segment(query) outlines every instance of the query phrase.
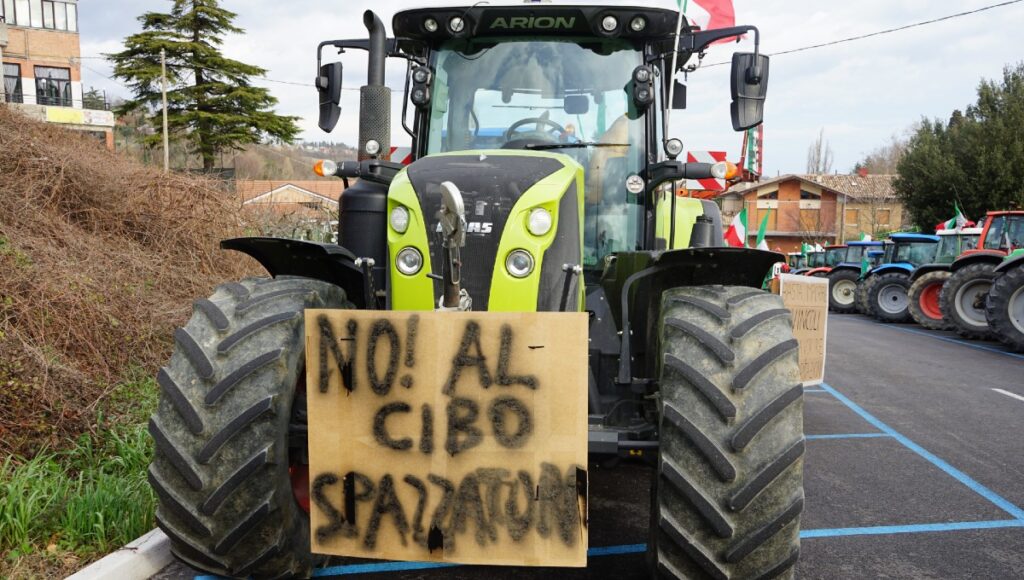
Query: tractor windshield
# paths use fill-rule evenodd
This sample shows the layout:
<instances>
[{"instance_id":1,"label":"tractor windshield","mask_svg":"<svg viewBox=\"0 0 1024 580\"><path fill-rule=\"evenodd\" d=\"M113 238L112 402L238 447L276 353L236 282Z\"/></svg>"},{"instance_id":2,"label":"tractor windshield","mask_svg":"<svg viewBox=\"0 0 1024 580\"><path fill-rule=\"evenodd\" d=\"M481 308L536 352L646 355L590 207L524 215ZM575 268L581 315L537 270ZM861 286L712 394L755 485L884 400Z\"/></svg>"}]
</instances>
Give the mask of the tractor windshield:
<instances>
[{"instance_id":1,"label":"tractor windshield","mask_svg":"<svg viewBox=\"0 0 1024 580\"><path fill-rule=\"evenodd\" d=\"M848 247L845 262L859 263L863 260L864 253L868 248L867 246L855 245L857 246L852 245Z\"/></svg>"},{"instance_id":2,"label":"tractor windshield","mask_svg":"<svg viewBox=\"0 0 1024 580\"><path fill-rule=\"evenodd\" d=\"M973 249L977 246L979 235L975 234L947 234L940 236L939 246L936 252L936 257L935 261L939 263L952 263L959 255L965 251Z\"/></svg>"},{"instance_id":3,"label":"tractor windshield","mask_svg":"<svg viewBox=\"0 0 1024 580\"><path fill-rule=\"evenodd\" d=\"M932 242L925 242L923 243L899 243L895 244L895 250L893 256L892 262L899 262L908 263L917 266L930 263L935 259L935 253L937 248L937 244Z\"/></svg>"},{"instance_id":4,"label":"tractor windshield","mask_svg":"<svg viewBox=\"0 0 1024 580\"><path fill-rule=\"evenodd\" d=\"M643 213L643 197L626 192L626 178L640 172L644 158L645 122L632 103L628 90L633 70L642 63L641 53L628 43L617 39L555 40L501 40L472 39L450 41L437 50L428 139L428 153L480 149L501 149L548 150L573 157L585 170L584 266L595 266L609 253L638 249Z\"/></svg>"},{"instance_id":5,"label":"tractor windshield","mask_svg":"<svg viewBox=\"0 0 1024 580\"><path fill-rule=\"evenodd\" d=\"M824 264L825 252L815 252L808 255L808 267L815 268L822 267Z\"/></svg>"},{"instance_id":6,"label":"tractor windshield","mask_svg":"<svg viewBox=\"0 0 1024 580\"><path fill-rule=\"evenodd\" d=\"M993 218L985 239L984 245L985 249L1015 249L1024 247L1024 215L1011 215L1009 216L997 216Z\"/></svg>"},{"instance_id":7,"label":"tractor windshield","mask_svg":"<svg viewBox=\"0 0 1024 580\"><path fill-rule=\"evenodd\" d=\"M834 267L844 260L846 256L848 248L846 247L840 247L836 248L830 248L825 251L825 266Z\"/></svg>"}]
</instances>

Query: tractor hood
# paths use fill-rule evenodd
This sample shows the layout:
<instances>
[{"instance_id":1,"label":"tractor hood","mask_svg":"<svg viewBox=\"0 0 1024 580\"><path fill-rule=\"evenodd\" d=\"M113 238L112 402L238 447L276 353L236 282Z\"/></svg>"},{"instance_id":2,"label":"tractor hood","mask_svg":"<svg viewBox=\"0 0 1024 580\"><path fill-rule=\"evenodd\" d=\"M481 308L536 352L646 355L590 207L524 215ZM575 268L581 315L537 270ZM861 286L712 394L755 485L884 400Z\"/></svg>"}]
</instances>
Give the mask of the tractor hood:
<instances>
[{"instance_id":1,"label":"tractor hood","mask_svg":"<svg viewBox=\"0 0 1024 580\"><path fill-rule=\"evenodd\" d=\"M441 183L450 181L458 187L464 199L467 225L466 245L462 249L462 286L473 297L473 310L557 310L562 293L564 264L579 265L582 261L581 237L582 167L569 157L554 153L502 150L467 152L433 155L418 160L405 169L406 180L395 181L389 194L390 204L401 203L422 218L426 248L433 274L440 274L443 255L440 232ZM528 250L534 259L533 271L523 279L510 276L504 265L509 252L518 249ZM548 211L553 218L551 232L536 236L527 229L529 214L539 208ZM392 285L394 299L405 301L401 288L404 276L393 272ZM442 282L431 280L430 304L436 305L442 292ZM393 235L390 240L393 256L401 243ZM402 308L403 304L395 302L394 308ZM419 296L415 305L424 305Z\"/></svg>"}]
</instances>

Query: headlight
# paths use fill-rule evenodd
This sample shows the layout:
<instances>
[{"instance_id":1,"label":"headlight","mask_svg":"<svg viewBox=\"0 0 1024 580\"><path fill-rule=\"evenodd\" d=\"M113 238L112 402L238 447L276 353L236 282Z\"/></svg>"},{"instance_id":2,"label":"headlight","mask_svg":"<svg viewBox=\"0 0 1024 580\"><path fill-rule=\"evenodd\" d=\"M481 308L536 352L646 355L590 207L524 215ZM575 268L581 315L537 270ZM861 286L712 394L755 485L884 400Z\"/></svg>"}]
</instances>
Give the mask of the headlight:
<instances>
[{"instance_id":1,"label":"headlight","mask_svg":"<svg viewBox=\"0 0 1024 580\"><path fill-rule=\"evenodd\" d=\"M551 230L553 223L553 219L551 213L547 210L543 208L536 208L529 213L528 224L528 228L531 233L536 236L542 236L547 234Z\"/></svg>"},{"instance_id":2,"label":"headlight","mask_svg":"<svg viewBox=\"0 0 1024 580\"><path fill-rule=\"evenodd\" d=\"M606 32L610 33L615 31L618 27L618 21L616 17L611 15L607 15L602 19L601 24L601 28Z\"/></svg>"},{"instance_id":3,"label":"headlight","mask_svg":"<svg viewBox=\"0 0 1024 580\"><path fill-rule=\"evenodd\" d=\"M527 250L518 249L511 252L506 259L506 268L509 274L516 278L525 278L533 271L534 265L534 260L531 254Z\"/></svg>"},{"instance_id":4,"label":"headlight","mask_svg":"<svg viewBox=\"0 0 1024 580\"><path fill-rule=\"evenodd\" d=\"M423 265L423 258L421 253L416 249L412 247L407 247L399 251L396 262L396 266L400 273L410 276L418 273L421 269Z\"/></svg>"},{"instance_id":5,"label":"headlight","mask_svg":"<svg viewBox=\"0 0 1024 580\"><path fill-rule=\"evenodd\" d=\"M642 16L638 16L633 18L630 24L631 29L635 32L641 32L645 29L647 24L646 20Z\"/></svg>"},{"instance_id":6,"label":"headlight","mask_svg":"<svg viewBox=\"0 0 1024 580\"><path fill-rule=\"evenodd\" d=\"M401 234L407 231L409 224L410 218L408 210L402 206L397 206L391 211L389 221L391 226L396 232Z\"/></svg>"}]
</instances>

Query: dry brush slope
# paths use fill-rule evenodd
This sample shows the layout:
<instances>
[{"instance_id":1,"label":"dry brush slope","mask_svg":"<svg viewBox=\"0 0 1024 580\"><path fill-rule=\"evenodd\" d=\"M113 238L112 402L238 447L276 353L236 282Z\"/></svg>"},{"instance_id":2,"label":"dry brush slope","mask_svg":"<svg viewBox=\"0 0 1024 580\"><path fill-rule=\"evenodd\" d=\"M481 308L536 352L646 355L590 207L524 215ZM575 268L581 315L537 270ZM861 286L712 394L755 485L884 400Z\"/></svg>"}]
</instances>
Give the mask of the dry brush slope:
<instances>
[{"instance_id":1,"label":"dry brush slope","mask_svg":"<svg viewBox=\"0 0 1024 580\"><path fill-rule=\"evenodd\" d=\"M206 295L217 282L255 271L254 263L218 249L219 240L242 232L237 201L207 180L176 175L169 176L109 152L94 140L53 126L27 120L0 104L0 453L31 454L43 445L53 446L90 430L112 386L124 380L133 367L152 374L169 352L173 327L186 321L194 298Z\"/></svg>"}]
</instances>

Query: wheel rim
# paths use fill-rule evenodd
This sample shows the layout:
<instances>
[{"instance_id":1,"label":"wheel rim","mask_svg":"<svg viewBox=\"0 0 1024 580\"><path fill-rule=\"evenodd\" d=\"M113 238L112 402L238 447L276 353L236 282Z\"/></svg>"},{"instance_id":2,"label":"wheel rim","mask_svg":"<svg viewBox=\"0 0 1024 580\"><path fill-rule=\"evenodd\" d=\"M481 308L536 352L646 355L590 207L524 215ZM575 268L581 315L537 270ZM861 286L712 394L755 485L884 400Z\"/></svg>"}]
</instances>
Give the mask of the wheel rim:
<instances>
[{"instance_id":1,"label":"wheel rim","mask_svg":"<svg viewBox=\"0 0 1024 580\"><path fill-rule=\"evenodd\" d=\"M906 290L903 286L896 284L890 284L881 288L878 293L878 303L880 308L885 312L891 314L899 314L907 309L909 302Z\"/></svg>"},{"instance_id":2,"label":"wheel rim","mask_svg":"<svg viewBox=\"0 0 1024 580\"><path fill-rule=\"evenodd\" d=\"M856 290L856 285L854 282L847 280L838 280L833 286L832 295L836 303L846 306L847 305L853 304Z\"/></svg>"},{"instance_id":3,"label":"wheel rim","mask_svg":"<svg viewBox=\"0 0 1024 580\"><path fill-rule=\"evenodd\" d=\"M964 321L973 326L983 328L987 327L987 323L984 309L985 305L984 299L987 295L991 286L990 282L986 280L976 280L964 284L958 290L955 297L955 306L958 316Z\"/></svg>"},{"instance_id":4,"label":"wheel rim","mask_svg":"<svg viewBox=\"0 0 1024 580\"><path fill-rule=\"evenodd\" d=\"M943 318L940 307L940 299L942 283L932 283L925 287L920 294L919 304L922 312L928 317L935 320L940 320Z\"/></svg>"},{"instance_id":5,"label":"wheel rim","mask_svg":"<svg viewBox=\"0 0 1024 580\"><path fill-rule=\"evenodd\" d=\"M1009 301L1009 318L1011 323L1016 329L1020 333L1024 334L1024 286L1014 292Z\"/></svg>"}]
</instances>

